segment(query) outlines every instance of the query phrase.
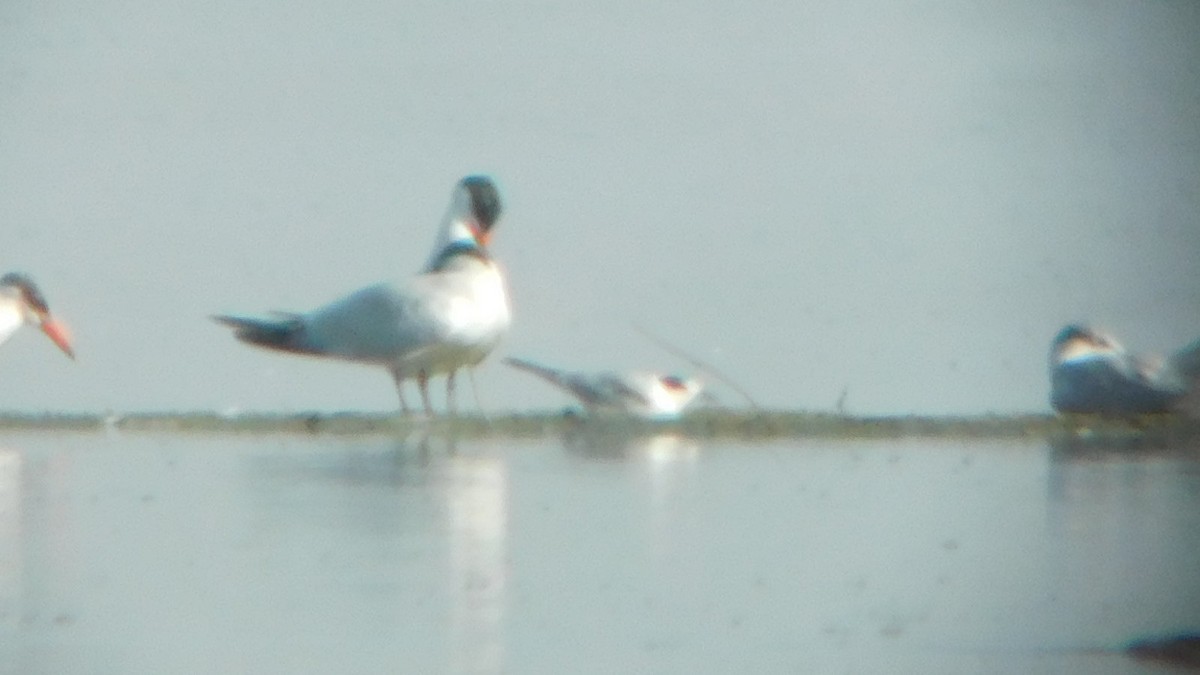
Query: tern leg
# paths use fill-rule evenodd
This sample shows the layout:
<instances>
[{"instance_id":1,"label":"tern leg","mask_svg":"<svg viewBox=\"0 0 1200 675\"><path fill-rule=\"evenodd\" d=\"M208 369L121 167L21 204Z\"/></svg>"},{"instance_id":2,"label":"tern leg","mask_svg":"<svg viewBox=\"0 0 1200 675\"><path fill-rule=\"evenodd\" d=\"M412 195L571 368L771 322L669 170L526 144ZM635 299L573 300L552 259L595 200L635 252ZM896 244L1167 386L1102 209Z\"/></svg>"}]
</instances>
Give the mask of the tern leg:
<instances>
[{"instance_id":1,"label":"tern leg","mask_svg":"<svg viewBox=\"0 0 1200 675\"><path fill-rule=\"evenodd\" d=\"M419 390L421 395L424 408L427 417L433 418L434 416L429 397L428 384L429 377L426 371L423 370L418 373L417 378Z\"/></svg>"},{"instance_id":2,"label":"tern leg","mask_svg":"<svg viewBox=\"0 0 1200 675\"><path fill-rule=\"evenodd\" d=\"M409 416L411 411L407 404L403 391L404 376L398 370L392 369L391 373L396 387L396 391L400 402L401 412L404 416Z\"/></svg>"},{"instance_id":3,"label":"tern leg","mask_svg":"<svg viewBox=\"0 0 1200 675\"><path fill-rule=\"evenodd\" d=\"M490 421L486 412L483 407L480 397L475 376L475 368L468 368L468 374L475 403L481 417L485 420Z\"/></svg>"},{"instance_id":4,"label":"tern leg","mask_svg":"<svg viewBox=\"0 0 1200 675\"><path fill-rule=\"evenodd\" d=\"M456 392L456 370L452 370L447 374L446 397L446 405L448 414L452 417L457 417L457 412L455 396Z\"/></svg>"}]
</instances>

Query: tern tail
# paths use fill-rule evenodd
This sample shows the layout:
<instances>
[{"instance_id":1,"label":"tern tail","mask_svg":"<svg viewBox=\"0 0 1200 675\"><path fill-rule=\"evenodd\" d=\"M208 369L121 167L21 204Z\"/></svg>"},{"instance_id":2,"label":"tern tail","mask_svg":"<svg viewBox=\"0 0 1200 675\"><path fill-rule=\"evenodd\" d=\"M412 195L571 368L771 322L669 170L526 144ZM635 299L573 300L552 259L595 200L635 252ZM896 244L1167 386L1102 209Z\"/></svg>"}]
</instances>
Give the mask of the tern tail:
<instances>
[{"instance_id":1,"label":"tern tail","mask_svg":"<svg viewBox=\"0 0 1200 675\"><path fill-rule=\"evenodd\" d=\"M304 325L300 317L295 315L283 315L278 319L265 319L219 315L210 317L216 321L235 329L235 337L244 342L269 349L300 353L314 353L313 349L304 344Z\"/></svg>"}]
</instances>

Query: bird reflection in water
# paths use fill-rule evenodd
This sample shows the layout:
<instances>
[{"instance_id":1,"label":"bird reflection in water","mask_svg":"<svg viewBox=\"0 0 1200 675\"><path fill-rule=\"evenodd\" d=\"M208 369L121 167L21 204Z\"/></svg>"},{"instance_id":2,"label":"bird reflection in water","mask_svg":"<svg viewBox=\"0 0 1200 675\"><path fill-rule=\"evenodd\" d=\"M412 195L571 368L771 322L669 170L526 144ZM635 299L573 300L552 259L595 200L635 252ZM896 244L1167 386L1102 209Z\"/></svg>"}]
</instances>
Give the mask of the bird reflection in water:
<instances>
[{"instance_id":1,"label":"bird reflection in water","mask_svg":"<svg viewBox=\"0 0 1200 675\"><path fill-rule=\"evenodd\" d=\"M492 457L455 455L448 460L449 478L446 489L446 513L449 542L449 577L451 610L452 672L497 673L504 669L504 651L502 635L508 577L506 554L508 515L508 473L504 460Z\"/></svg>"},{"instance_id":2,"label":"bird reflection in water","mask_svg":"<svg viewBox=\"0 0 1200 675\"><path fill-rule=\"evenodd\" d=\"M674 538L670 535L679 519L677 493L687 485L700 455L700 445L695 439L676 431L666 431L650 434L636 434L617 426L588 422L565 434L563 440L564 446L568 452L593 461L619 463L625 465L633 474L639 490L644 491L648 498L647 536L649 544L657 556L665 555Z\"/></svg>"},{"instance_id":3,"label":"bird reflection in water","mask_svg":"<svg viewBox=\"0 0 1200 675\"><path fill-rule=\"evenodd\" d=\"M15 629L19 614L18 607L20 595L22 573L21 510L21 471L22 457L17 451L0 447L0 625L8 629Z\"/></svg>"}]
</instances>

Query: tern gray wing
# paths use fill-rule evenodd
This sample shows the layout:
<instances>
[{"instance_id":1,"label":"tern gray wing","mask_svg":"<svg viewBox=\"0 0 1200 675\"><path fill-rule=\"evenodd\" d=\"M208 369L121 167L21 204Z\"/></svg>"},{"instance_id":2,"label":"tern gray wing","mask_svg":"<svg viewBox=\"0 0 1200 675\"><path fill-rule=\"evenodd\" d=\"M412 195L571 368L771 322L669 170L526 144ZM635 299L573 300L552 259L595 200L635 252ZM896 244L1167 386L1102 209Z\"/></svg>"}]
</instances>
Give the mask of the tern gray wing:
<instances>
[{"instance_id":1,"label":"tern gray wing","mask_svg":"<svg viewBox=\"0 0 1200 675\"><path fill-rule=\"evenodd\" d=\"M647 401L643 394L630 387L618 376L611 374L590 375L582 373L565 371L545 366L523 359L509 357L504 360L507 364L535 375L548 382L568 392L588 407L606 407L627 408L630 403L636 402L645 405Z\"/></svg>"},{"instance_id":2,"label":"tern gray wing","mask_svg":"<svg viewBox=\"0 0 1200 675\"><path fill-rule=\"evenodd\" d=\"M444 331L436 311L436 299L407 287L399 287L388 284L378 284L360 290L305 314L276 313L278 318L256 318L229 316L214 316L215 320L235 328L237 337L246 342L267 348L298 353L328 356L353 361L387 363L412 355L436 341Z\"/></svg>"},{"instance_id":3,"label":"tern gray wing","mask_svg":"<svg viewBox=\"0 0 1200 675\"><path fill-rule=\"evenodd\" d=\"M573 378L570 388L582 399L585 392L587 396L591 397L595 405L603 405L628 409L632 405L639 405L644 406L650 403L643 393L629 386L620 376L609 373L593 375L579 375Z\"/></svg>"},{"instance_id":4,"label":"tern gray wing","mask_svg":"<svg viewBox=\"0 0 1200 675\"><path fill-rule=\"evenodd\" d=\"M310 351L350 360L378 362L393 361L435 341L438 335L436 318L431 317L428 299L405 288L386 284L378 284L360 290L302 316L303 332L302 344Z\"/></svg>"}]
</instances>

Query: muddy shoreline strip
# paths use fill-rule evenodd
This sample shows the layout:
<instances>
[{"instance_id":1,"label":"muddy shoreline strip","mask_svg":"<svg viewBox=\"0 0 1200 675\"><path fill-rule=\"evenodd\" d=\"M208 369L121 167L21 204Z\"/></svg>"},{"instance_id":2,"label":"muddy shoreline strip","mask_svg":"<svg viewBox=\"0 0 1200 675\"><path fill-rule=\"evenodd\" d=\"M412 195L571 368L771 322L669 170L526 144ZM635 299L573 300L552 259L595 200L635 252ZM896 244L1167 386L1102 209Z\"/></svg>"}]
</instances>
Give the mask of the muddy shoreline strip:
<instances>
[{"instance_id":1,"label":"muddy shoreline strip","mask_svg":"<svg viewBox=\"0 0 1200 675\"><path fill-rule=\"evenodd\" d=\"M863 417L787 411L756 412L700 411L673 422L653 422L619 417L586 419L562 413L509 414L490 417L466 416L428 420L388 414L340 413L277 413L151 412L114 414L17 413L0 411L0 431L227 433L284 434L405 435L416 433L471 438L538 438L569 433L591 433L639 436L670 432L699 439L758 440L801 438L888 439L911 438L969 439L1056 439L1066 441L1113 443L1200 444L1200 422L1174 416L1150 416L1121 420L1084 416L1061 417L1048 415L999 416L889 416Z\"/></svg>"}]
</instances>

